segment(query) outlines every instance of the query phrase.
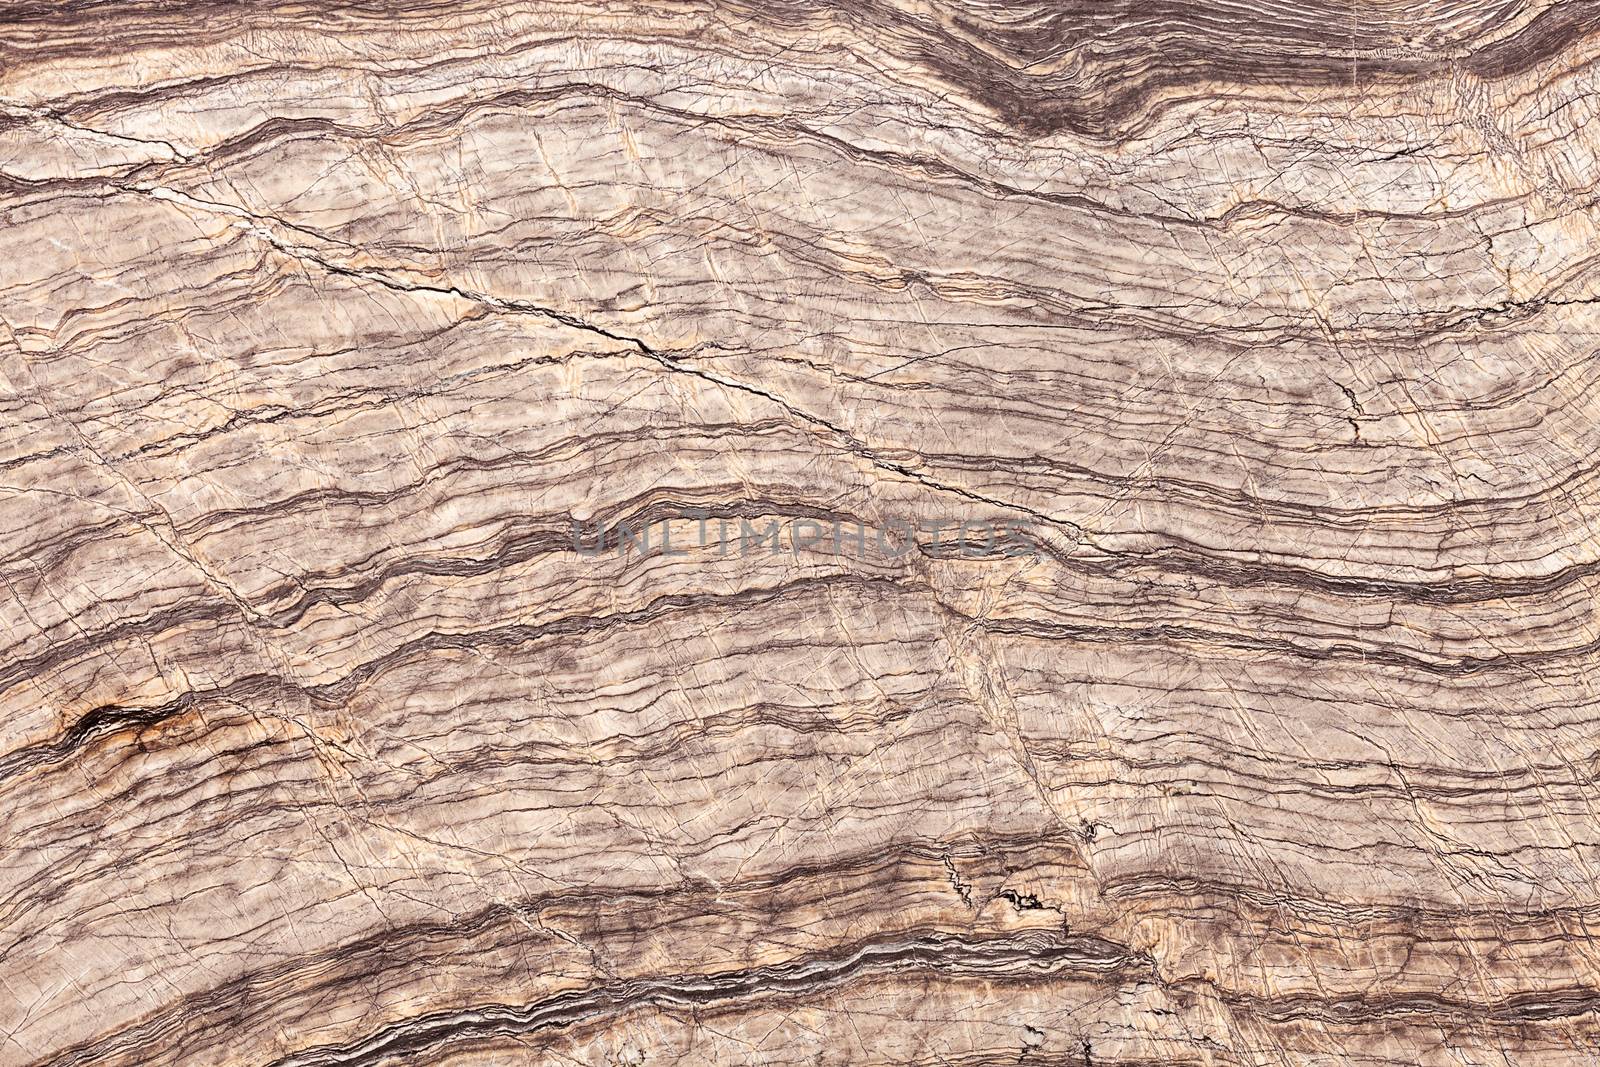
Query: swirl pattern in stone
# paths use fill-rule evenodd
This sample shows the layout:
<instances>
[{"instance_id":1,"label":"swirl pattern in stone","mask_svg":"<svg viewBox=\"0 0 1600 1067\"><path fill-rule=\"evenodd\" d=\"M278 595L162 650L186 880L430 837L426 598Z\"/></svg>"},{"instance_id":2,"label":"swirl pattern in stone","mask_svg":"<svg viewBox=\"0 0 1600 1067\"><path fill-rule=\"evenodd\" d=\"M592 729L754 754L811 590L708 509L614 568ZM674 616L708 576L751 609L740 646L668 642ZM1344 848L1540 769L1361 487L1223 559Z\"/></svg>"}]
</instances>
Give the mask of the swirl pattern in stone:
<instances>
[{"instance_id":1,"label":"swirl pattern in stone","mask_svg":"<svg viewBox=\"0 0 1600 1067\"><path fill-rule=\"evenodd\" d=\"M0 1063L295 1065L1380 1065L1594 1064L1600 1035L1600 618L1599 5L1585 0L716 0L224 3L0 1L0 875ZM711 528L779 532L753 552L700 542ZM1003 533L975 545L949 536L960 523Z\"/></svg>"}]
</instances>

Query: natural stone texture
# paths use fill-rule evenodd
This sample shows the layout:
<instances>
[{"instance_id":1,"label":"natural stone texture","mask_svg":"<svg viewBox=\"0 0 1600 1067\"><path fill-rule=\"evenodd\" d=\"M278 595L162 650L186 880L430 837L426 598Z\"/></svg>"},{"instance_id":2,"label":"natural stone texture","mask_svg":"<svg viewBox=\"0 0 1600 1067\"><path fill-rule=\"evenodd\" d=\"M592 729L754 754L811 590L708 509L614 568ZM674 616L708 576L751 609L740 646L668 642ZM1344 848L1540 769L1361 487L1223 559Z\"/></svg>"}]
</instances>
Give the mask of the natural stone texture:
<instances>
[{"instance_id":1,"label":"natural stone texture","mask_svg":"<svg viewBox=\"0 0 1600 1067\"><path fill-rule=\"evenodd\" d=\"M0 1064L1054 1064L1594 1064L1599 1033L1600 537L1600 285L1596 282L1600 5L1574 0L968 2L185 4L0 3L0 619ZM779 525L779 552L702 536ZM672 553L620 545L619 525L672 538ZM985 547L953 543L958 522L999 534Z\"/></svg>"}]
</instances>

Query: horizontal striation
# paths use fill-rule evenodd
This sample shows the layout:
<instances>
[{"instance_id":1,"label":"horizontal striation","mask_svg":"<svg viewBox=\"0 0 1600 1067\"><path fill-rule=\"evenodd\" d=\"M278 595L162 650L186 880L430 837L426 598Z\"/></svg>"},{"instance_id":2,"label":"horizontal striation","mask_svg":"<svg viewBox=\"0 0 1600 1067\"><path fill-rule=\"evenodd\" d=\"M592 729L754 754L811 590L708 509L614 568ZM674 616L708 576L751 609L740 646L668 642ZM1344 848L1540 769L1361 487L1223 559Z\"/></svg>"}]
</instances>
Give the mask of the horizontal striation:
<instances>
[{"instance_id":1,"label":"horizontal striation","mask_svg":"<svg viewBox=\"0 0 1600 1067\"><path fill-rule=\"evenodd\" d=\"M1571 0L988 2L182 4L0 3L0 426L0 1023L6 1064L1053 1064L1590 1064L1599 1039L1600 537L1598 8Z\"/></svg>"}]
</instances>

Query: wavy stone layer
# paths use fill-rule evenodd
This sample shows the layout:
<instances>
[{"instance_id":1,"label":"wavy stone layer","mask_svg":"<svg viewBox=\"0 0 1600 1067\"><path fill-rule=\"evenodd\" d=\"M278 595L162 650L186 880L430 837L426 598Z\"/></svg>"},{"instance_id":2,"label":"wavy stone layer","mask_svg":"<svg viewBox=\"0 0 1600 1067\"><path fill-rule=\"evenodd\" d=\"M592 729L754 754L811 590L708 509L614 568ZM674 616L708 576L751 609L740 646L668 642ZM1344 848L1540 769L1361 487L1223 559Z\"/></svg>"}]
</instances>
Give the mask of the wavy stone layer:
<instances>
[{"instance_id":1,"label":"wavy stone layer","mask_svg":"<svg viewBox=\"0 0 1600 1067\"><path fill-rule=\"evenodd\" d=\"M1599 4L1553 0L978 2L184 4L0 3L0 581L0 1061L9 1064L759 1064L764 1065L1593 1064L1600 1037L1600 616L1600 283ZM922 531L896 555L794 539L800 522ZM576 551L574 525L669 529L682 552ZM782 528L780 552L728 553L695 543L702 521ZM964 552L932 529L964 521L1026 531Z\"/></svg>"}]
</instances>

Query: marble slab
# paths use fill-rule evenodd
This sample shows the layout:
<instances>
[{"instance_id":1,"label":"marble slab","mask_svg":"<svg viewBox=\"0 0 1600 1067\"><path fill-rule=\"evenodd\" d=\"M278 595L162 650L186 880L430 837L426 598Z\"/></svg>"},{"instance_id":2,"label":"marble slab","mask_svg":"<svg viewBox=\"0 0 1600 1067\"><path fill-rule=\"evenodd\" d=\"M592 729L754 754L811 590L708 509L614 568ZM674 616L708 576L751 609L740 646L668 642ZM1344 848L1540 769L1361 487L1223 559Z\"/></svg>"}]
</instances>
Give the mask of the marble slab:
<instances>
[{"instance_id":1,"label":"marble slab","mask_svg":"<svg viewBox=\"0 0 1600 1067\"><path fill-rule=\"evenodd\" d=\"M0 1065L1027 1067L1600 1064L1600 126L1600 5L1589 0L534 0L339 2L0 1Z\"/></svg>"}]
</instances>

